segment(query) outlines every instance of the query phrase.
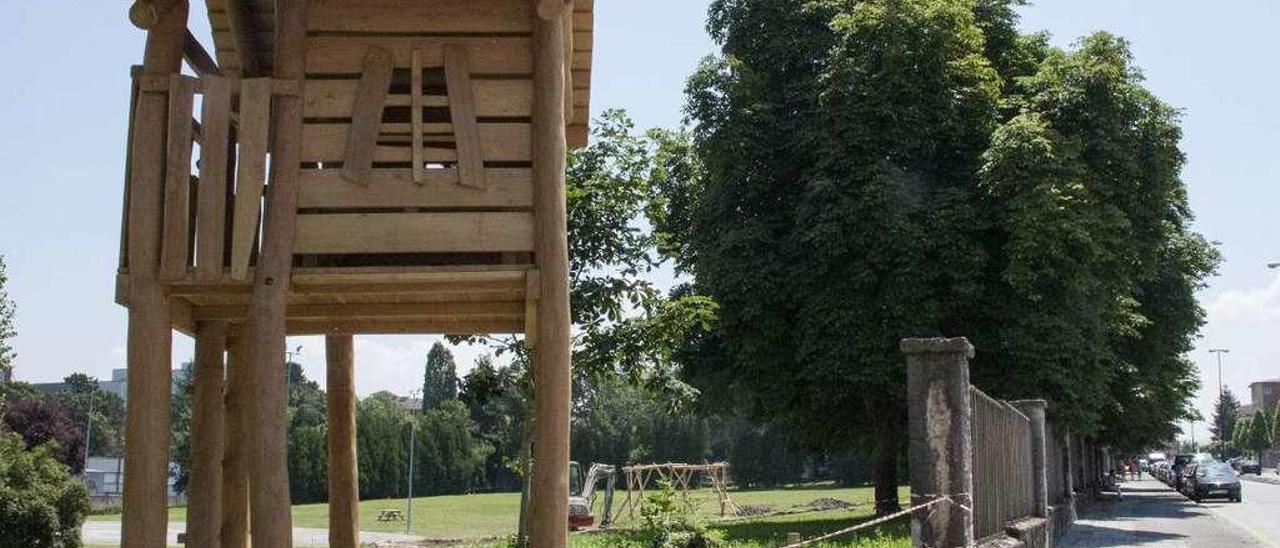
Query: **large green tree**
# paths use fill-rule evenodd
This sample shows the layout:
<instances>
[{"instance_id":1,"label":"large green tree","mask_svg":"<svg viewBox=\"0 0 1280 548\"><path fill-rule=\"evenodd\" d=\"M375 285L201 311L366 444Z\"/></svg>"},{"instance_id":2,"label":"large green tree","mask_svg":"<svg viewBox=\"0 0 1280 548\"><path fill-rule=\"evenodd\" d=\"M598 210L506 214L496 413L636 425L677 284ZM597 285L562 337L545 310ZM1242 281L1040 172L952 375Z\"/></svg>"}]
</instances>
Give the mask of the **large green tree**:
<instances>
[{"instance_id":1,"label":"large green tree","mask_svg":"<svg viewBox=\"0 0 1280 548\"><path fill-rule=\"evenodd\" d=\"M1178 113L1146 90L1125 41L1103 33L1087 38L1070 51L1049 47L1045 36L1017 31L1016 0L717 0L711 4L708 28L721 49L690 78L687 109L692 126L691 160L668 161L678 175L663 182L675 190L659 226L671 239L664 246L695 279L695 290L720 304L720 328L689 351L689 371L704 390L723 387L758 420L790 424L799 443L826 450L853 449L875 453L877 496L883 512L896 507L897 461L903 449L904 369L896 341L906 336L968 336L980 351L973 365L973 383L1000 398L1050 398L1055 424L1131 450L1173 439L1175 421L1188 415L1197 382L1185 354L1204 317L1193 295L1216 265L1217 253L1193 232L1180 172Z\"/></svg>"},{"instance_id":2,"label":"large green tree","mask_svg":"<svg viewBox=\"0 0 1280 548\"><path fill-rule=\"evenodd\" d=\"M75 373L64 378L66 389L50 397L66 409L74 421L82 427L90 427L90 431L86 432L89 445L88 455L93 456L105 456L114 457L123 456L125 409L124 400L118 395L101 389L97 379L82 373Z\"/></svg>"},{"instance_id":3,"label":"large green tree","mask_svg":"<svg viewBox=\"0 0 1280 548\"><path fill-rule=\"evenodd\" d=\"M1228 387L1223 390L1215 404L1213 417L1209 429L1212 435L1213 444L1219 449L1220 457L1233 456L1239 448L1235 443L1236 426L1240 419L1239 412L1239 402Z\"/></svg>"},{"instance_id":4,"label":"large green tree","mask_svg":"<svg viewBox=\"0 0 1280 548\"><path fill-rule=\"evenodd\" d=\"M457 399L458 385L456 366L452 352L441 343L437 341L429 351L424 368L424 380L422 388L422 400L423 410L440 408L445 402Z\"/></svg>"}]
</instances>

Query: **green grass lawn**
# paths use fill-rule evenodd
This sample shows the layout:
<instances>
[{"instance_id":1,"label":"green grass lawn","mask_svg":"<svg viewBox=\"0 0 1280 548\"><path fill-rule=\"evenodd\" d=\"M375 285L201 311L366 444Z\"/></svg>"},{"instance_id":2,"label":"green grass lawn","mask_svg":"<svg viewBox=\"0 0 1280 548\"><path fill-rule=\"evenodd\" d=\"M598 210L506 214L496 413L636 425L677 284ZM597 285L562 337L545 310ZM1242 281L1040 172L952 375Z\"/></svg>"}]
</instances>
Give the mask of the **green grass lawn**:
<instances>
[{"instance_id":1,"label":"green grass lawn","mask_svg":"<svg viewBox=\"0 0 1280 548\"><path fill-rule=\"evenodd\" d=\"M842 488L829 485L809 485L779 489L730 491L730 498L740 506L749 506L761 511L794 511L817 499L832 498L854 504L850 509L780 515L717 523L719 508L713 492L697 489L689 494L697 512L723 533L733 548L760 548L780 545L788 532L798 532L807 538L843 528L870 518L874 512L873 493L870 487ZM426 538L471 541L509 536L514 533L519 507L519 495L514 493L500 493L416 498L413 503L413 533ZM404 522L378 522L376 518L382 509L405 509L404 499L362 501L360 505L360 527L361 531L404 532ZM905 519L883 529L887 536L878 540L864 536L856 539L844 539L823 546L832 547L889 548L909 544ZM639 545L631 534L619 533L575 534L572 546L578 548L631 547ZM328 506L322 503L295 506L293 510L294 525L298 527L328 528ZM185 508L170 509L170 520L185 521ZM638 521L624 515L618 517L617 526L622 530ZM90 516L90 520L120 520L119 514ZM615 512L625 499L625 491L615 493ZM900 489L900 500L907 500L906 487Z\"/></svg>"}]
</instances>

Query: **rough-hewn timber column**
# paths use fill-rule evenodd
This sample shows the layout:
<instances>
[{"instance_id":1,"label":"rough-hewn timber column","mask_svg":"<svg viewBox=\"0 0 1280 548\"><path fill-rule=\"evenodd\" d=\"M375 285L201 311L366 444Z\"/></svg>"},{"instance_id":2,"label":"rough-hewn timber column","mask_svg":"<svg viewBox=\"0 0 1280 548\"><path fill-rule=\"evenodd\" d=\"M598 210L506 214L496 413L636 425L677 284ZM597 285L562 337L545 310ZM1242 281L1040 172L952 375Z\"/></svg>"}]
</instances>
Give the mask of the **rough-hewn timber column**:
<instances>
[{"instance_id":1,"label":"rough-hewn timber column","mask_svg":"<svg viewBox=\"0 0 1280 548\"><path fill-rule=\"evenodd\" d=\"M326 336L327 381L328 449L329 524L329 543L332 548L358 548L358 470L356 440L356 400L354 382L354 359L353 336L349 334L336 334Z\"/></svg>"},{"instance_id":2,"label":"rough-hewn timber column","mask_svg":"<svg viewBox=\"0 0 1280 548\"><path fill-rule=\"evenodd\" d=\"M123 545L138 548L163 548L166 542L167 520L168 437L169 425L172 332L168 299L158 279L165 171L167 112L167 93L144 90L139 93L134 115L133 141L130 152L127 246L129 324L127 348L128 394L126 417L126 438L122 536ZM186 0L158 1L163 12L148 32L142 72L144 76L167 76L180 70L188 9Z\"/></svg>"},{"instance_id":3,"label":"rough-hewn timber column","mask_svg":"<svg viewBox=\"0 0 1280 548\"><path fill-rule=\"evenodd\" d=\"M1011 403L1029 419L1031 436L1032 492L1036 516L1045 518L1049 517L1049 505L1047 472L1046 419L1047 400L1022 400Z\"/></svg>"},{"instance_id":4,"label":"rough-hewn timber column","mask_svg":"<svg viewBox=\"0 0 1280 548\"><path fill-rule=\"evenodd\" d=\"M563 548L567 542L569 485L568 480L571 365L565 167L566 143L565 128L564 29L559 10L534 16L534 91L532 141L536 259L540 274L541 293L537 314L537 347L533 354L535 398L534 462L532 484L532 514L530 524L530 540L534 548Z\"/></svg>"},{"instance_id":5,"label":"rough-hewn timber column","mask_svg":"<svg viewBox=\"0 0 1280 548\"><path fill-rule=\"evenodd\" d=\"M248 346L246 337L239 336L230 340L227 361L226 387L224 393L224 420L225 442L223 458L223 470L221 544L222 548L247 548L249 539L249 484L246 410L250 389L247 369L249 365L247 353Z\"/></svg>"},{"instance_id":6,"label":"rough-hewn timber column","mask_svg":"<svg viewBox=\"0 0 1280 548\"><path fill-rule=\"evenodd\" d=\"M195 344L194 391L192 400L190 480L188 490L187 545L199 548L215 548L220 546L222 481L222 461L224 450L224 418L223 401L224 353L226 346L227 325L222 322L202 322L197 327Z\"/></svg>"},{"instance_id":7,"label":"rough-hewn timber column","mask_svg":"<svg viewBox=\"0 0 1280 548\"><path fill-rule=\"evenodd\" d=\"M248 314L254 396L250 410L253 448L250 459L252 543L255 547L288 548L293 545L289 486L287 473L286 390L283 366L285 345L287 301L293 257L302 125L302 98L300 94L276 96L273 102L274 126L269 186L266 201L262 248L255 271L253 295ZM307 0L276 0L276 32L274 65L275 79L296 81L301 89L304 70Z\"/></svg>"},{"instance_id":8,"label":"rough-hewn timber column","mask_svg":"<svg viewBox=\"0 0 1280 548\"><path fill-rule=\"evenodd\" d=\"M947 548L972 545L974 541L973 516L960 506L972 507L971 496L973 491L970 392L968 359L973 356L974 349L965 338L940 339L904 339L899 346L907 358L909 426L909 453L912 506L926 504L945 496L956 503L940 502L927 512L918 512L912 515L913 546Z\"/></svg>"}]
</instances>

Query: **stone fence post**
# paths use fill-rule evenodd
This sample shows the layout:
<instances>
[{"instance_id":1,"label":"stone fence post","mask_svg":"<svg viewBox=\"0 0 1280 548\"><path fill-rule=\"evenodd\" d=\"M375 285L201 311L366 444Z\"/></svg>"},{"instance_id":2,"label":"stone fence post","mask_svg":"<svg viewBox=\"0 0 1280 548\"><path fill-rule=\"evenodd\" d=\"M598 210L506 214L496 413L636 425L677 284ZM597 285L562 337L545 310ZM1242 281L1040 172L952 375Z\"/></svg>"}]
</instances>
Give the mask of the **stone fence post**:
<instances>
[{"instance_id":1,"label":"stone fence post","mask_svg":"<svg viewBox=\"0 0 1280 548\"><path fill-rule=\"evenodd\" d=\"M1022 400L1011 403L1029 419L1031 436L1032 478L1032 488L1036 517L1049 518L1047 467L1046 452L1046 418L1047 402L1043 400Z\"/></svg>"},{"instance_id":2,"label":"stone fence post","mask_svg":"<svg viewBox=\"0 0 1280 548\"><path fill-rule=\"evenodd\" d=\"M914 513L912 517L913 547L947 548L972 546L974 539L973 515L964 507L972 507L973 482L970 390L968 360L973 357L974 349L965 338L936 339L903 339L899 345L907 360L909 427L909 450L911 501L913 507L931 502L942 497L950 497L955 503L941 502L928 511Z\"/></svg>"}]
</instances>

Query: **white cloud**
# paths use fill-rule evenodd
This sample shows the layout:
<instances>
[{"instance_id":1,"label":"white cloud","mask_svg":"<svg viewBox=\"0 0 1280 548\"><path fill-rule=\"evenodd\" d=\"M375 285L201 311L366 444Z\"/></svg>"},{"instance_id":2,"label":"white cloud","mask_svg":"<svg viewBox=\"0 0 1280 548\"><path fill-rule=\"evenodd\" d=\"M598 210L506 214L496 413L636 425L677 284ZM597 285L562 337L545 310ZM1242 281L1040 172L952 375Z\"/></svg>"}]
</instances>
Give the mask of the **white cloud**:
<instances>
[{"instance_id":1,"label":"white cloud","mask_svg":"<svg viewBox=\"0 0 1280 548\"><path fill-rule=\"evenodd\" d=\"M1207 351L1211 348L1224 348L1231 351L1222 358L1222 382L1244 403L1249 403L1248 384L1266 379L1280 378L1280 322L1280 275L1274 275L1266 286L1224 291L1204 303L1207 313L1207 323L1191 357L1199 367L1203 386L1196 400L1196 405L1207 421L1211 420L1218 384L1217 358ZM1207 439L1207 427L1203 422L1196 427L1197 440Z\"/></svg>"},{"instance_id":2,"label":"white cloud","mask_svg":"<svg viewBox=\"0 0 1280 548\"><path fill-rule=\"evenodd\" d=\"M437 342L443 342L453 352L460 378L471 370L476 359L490 350L480 345L452 345L437 336L389 335L357 336L355 342L356 390L361 397L384 390L403 395L421 387L424 364L430 348ZM325 342L324 337L294 337L289 339L287 347L291 350L301 346L302 352L293 359L302 364L306 375L324 386L326 371Z\"/></svg>"}]
</instances>

